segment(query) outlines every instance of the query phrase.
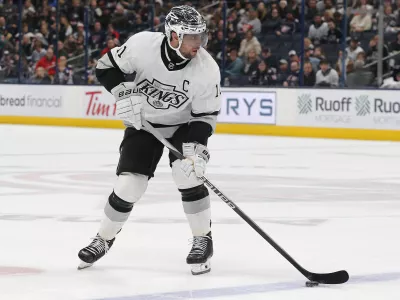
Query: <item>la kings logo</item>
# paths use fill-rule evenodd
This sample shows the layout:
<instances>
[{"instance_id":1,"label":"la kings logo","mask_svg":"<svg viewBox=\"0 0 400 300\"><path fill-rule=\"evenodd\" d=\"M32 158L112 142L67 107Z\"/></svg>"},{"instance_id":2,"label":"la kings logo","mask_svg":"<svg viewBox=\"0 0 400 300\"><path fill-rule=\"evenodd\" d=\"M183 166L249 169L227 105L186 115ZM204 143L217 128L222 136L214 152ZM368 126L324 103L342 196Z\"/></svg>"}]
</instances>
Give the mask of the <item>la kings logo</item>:
<instances>
[{"instance_id":1,"label":"la kings logo","mask_svg":"<svg viewBox=\"0 0 400 300\"><path fill-rule=\"evenodd\" d=\"M137 84L137 88L140 90L143 95L147 96L147 101L150 105L156 109L168 109L172 106L173 107L178 108L184 104L185 102L189 100L188 96L183 92L176 90L176 86L164 84L160 82L155 79L151 82L146 79Z\"/></svg>"}]
</instances>

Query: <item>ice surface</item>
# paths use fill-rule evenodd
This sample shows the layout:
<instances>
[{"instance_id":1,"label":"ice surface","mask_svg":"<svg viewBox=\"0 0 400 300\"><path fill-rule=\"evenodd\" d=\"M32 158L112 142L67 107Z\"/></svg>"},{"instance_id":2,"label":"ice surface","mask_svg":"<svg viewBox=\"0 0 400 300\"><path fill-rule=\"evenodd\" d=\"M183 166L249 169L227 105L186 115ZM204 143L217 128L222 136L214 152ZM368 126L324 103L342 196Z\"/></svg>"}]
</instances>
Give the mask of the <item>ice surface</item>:
<instances>
[{"instance_id":1,"label":"ice surface","mask_svg":"<svg viewBox=\"0 0 400 300\"><path fill-rule=\"evenodd\" d=\"M118 159L118 148L123 134L121 130L1 125L0 133L0 299L58 300L89 299L125 300L196 299L226 300L249 299L308 299L399 299L400 273L400 143L221 135L212 136L209 146L211 157L207 172L209 179L234 201L304 267L315 272L330 272L346 268L352 277L346 285L305 288L305 279L265 241L216 196L212 195L214 254L211 273L193 277L184 261L189 250L190 231L183 213L180 196L173 183L165 154L145 196L136 206L129 221L117 238L112 250L92 268L81 271L76 270L78 262L77 252L96 234L102 210L116 178L115 170Z\"/></svg>"}]
</instances>

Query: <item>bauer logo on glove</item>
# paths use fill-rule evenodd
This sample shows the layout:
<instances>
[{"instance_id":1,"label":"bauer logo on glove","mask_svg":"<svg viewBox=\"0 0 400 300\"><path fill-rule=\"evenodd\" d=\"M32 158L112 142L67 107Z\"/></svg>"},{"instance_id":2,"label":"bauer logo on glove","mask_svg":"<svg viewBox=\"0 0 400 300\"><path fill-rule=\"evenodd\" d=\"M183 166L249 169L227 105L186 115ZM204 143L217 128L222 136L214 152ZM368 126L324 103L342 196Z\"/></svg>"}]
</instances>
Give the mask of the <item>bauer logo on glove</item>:
<instances>
[{"instance_id":1,"label":"bauer logo on glove","mask_svg":"<svg viewBox=\"0 0 400 300\"><path fill-rule=\"evenodd\" d=\"M130 124L139 131L142 126L143 104L143 96L136 87L136 84L132 82L125 82L120 84L111 90L111 92L114 96L116 100L116 113L119 118L124 121Z\"/></svg>"}]
</instances>

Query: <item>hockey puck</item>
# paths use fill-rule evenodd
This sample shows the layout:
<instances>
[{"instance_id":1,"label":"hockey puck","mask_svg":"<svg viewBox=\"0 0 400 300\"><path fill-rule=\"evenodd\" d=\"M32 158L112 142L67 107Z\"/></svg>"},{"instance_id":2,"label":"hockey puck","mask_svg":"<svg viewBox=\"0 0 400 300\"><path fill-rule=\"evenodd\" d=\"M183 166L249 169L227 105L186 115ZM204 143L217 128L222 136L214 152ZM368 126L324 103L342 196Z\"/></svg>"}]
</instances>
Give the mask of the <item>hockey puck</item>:
<instances>
[{"instance_id":1,"label":"hockey puck","mask_svg":"<svg viewBox=\"0 0 400 300\"><path fill-rule=\"evenodd\" d=\"M314 287L319 285L319 283L314 281L307 281L306 283L306 287Z\"/></svg>"}]
</instances>

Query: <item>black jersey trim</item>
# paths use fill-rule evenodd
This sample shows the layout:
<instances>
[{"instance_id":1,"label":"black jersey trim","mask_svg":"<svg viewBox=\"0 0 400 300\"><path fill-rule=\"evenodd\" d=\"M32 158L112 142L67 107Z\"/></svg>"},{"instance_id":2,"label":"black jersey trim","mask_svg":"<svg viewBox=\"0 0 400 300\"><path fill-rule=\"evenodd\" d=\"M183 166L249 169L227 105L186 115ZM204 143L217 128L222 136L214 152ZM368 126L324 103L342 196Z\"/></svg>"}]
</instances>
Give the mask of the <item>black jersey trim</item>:
<instances>
[{"instance_id":1,"label":"black jersey trim","mask_svg":"<svg viewBox=\"0 0 400 300\"><path fill-rule=\"evenodd\" d=\"M201 117L213 115L216 116L219 114L219 111L214 111L216 112L208 113L200 113L198 114L191 112L191 116L194 117Z\"/></svg>"},{"instance_id":2,"label":"black jersey trim","mask_svg":"<svg viewBox=\"0 0 400 300\"><path fill-rule=\"evenodd\" d=\"M161 47L161 57L164 64L168 71L177 71L183 69L190 61L191 60L187 60L186 62L179 64L174 63L173 61L169 60L165 53L166 50L168 46L167 43L167 37L165 37L162 42Z\"/></svg>"},{"instance_id":3,"label":"black jersey trim","mask_svg":"<svg viewBox=\"0 0 400 300\"><path fill-rule=\"evenodd\" d=\"M108 57L114 67L115 68L122 72L123 73L119 66L117 65L111 53L111 50L107 52Z\"/></svg>"},{"instance_id":4,"label":"black jersey trim","mask_svg":"<svg viewBox=\"0 0 400 300\"><path fill-rule=\"evenodd\" d=\"M176 127L181 126L186 124L188 123L184 123L172 125L159 124L148 122L155 128L163 128Z\"/></svg>"}]
</instances>

